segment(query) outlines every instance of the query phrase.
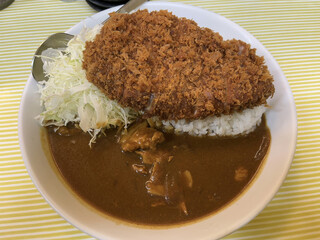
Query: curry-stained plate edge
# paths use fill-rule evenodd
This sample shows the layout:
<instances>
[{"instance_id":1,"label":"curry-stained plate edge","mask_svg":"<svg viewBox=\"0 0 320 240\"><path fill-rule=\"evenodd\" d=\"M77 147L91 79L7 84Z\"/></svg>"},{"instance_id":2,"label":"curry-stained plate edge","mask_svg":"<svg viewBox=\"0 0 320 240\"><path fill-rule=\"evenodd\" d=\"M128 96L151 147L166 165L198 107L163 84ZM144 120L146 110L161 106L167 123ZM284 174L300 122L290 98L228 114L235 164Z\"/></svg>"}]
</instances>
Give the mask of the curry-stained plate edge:
<instances>
[{"instance_id":1,"label":"curry-stained plate edge","mask_svg":"<svg viewBox=\"0 0 320 240\"><path fill-rule=\"evenodd\" d=\"M246 31L231 21L215 13L196 7L177 3L157 2L145 3L142 7L150 10L167 9L179 16L186 12L191 12L185 17L192 19L201 17L205 19L200 26L213 19L224 23L222 28L233 26L253 47L257 47L260 52L265 56L268 67L272 66L272 74L275 74L277 98L271 101L272 108L267 114L268 126L272 125L271 133L272 137L272 144L269 156L262 172L247 192L223 211L203 221L183 226L166 229L143 229L117 223L100 217L86 209L78 202L74 202L74 199L67 190L56 184L57 180L52 174L50 169L43 170L44 160L31 158L35 156L42 157L41 149L34 149L39 145L40 133L37 137L40 127L34 119L35 112L40 111L38 96L33 92L36 92L36 84L33 78L29 77L22 99L19 112L18 125L19 142L23 158L29 174L35 185L46 200L62 217L81 230L97 238L124 239L135 237L135 239L175 239L179 238L188 239L212 239L220 238L234 231L249 221L261 211L277 192L285 178L294 155L297 133L297 121L295 107L292 94L288 83L280 67L275 60L259 41ZM96 14L79 23L66 32L78 34L83 26L89 27L101 22L106 18L106 14L115 11L117 7ZM273 130L278 127L279 133L275 132L277 138L281 132L288 142L286 148L281 148L276 164L281 165L274 168L273 149L274 141ZM270 120L281 113L287 121L275 119L277 123L285 124L286 130L279 128L279 124L274 126ZM232 37L233 32L228 36ZM56 194L58 189L60 194ZM66 208L66 204L71 208Z\"/></svg>"}]
</instances>

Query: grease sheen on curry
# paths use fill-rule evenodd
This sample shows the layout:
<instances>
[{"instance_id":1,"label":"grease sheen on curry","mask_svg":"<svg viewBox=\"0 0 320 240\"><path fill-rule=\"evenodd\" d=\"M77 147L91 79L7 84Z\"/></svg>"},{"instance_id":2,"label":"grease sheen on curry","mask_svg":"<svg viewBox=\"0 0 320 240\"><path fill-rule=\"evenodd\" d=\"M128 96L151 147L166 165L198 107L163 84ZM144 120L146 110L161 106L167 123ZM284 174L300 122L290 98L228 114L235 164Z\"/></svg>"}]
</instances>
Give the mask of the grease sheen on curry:
<instances>
[{"instance_id":1,"label":"grease sheen on curry","mask_svg":"<svg viewBox=\"0 0 320 240\"><path fill-rule=\"evenodd\" d=\"M142 161L138 154L130 152L124 152L117 140L116 130L108 130L105 136L101 136L91 149L88 144L91 136L80 131L75 131L67 136L55 132L52 127L47 128L47 133L49 145L54 162L63 178L78 196L98 210L110 216L129 222L137 224L156 225L165 225L185 222L199 218L215 212L232 201L245 189L256 174L268 150L271 139L264 116L262 122L253 132L245 136L217 138L209 137L194 137L186 134L178 135L164 133L165 141L157 145L157 149L169 149L174 152L172 160L166 168L168 172L177 172L190 171L192 178L192 187L183 189L184 200L188 211L187 214L175 205L169 204L163 204L163 198L147 193L146 184L149 178L146 174L138 173L132 166L140 166Z\"/></svg>"}]
</instances>

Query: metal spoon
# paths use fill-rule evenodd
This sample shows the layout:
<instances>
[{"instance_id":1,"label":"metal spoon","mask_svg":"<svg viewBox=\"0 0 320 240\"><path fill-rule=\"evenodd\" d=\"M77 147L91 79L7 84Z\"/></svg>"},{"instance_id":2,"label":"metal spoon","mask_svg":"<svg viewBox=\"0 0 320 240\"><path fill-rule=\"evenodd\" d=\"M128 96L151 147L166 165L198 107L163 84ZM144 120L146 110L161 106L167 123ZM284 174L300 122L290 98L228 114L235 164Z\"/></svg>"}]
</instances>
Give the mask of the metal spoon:
<instances>
[{"instance_id":1,"label":"metal spoon","mask_svg":"<svg viewBox=\"0 0 320 240\"><path fill-rule=\"evenodd\" d=\"M49 48L57 49L60 48L65 48L67 47L67 43L75 36L70 34L64 33L57 33L52 35L46 40L42 43L35 53L32 63L32 72L33 78L37 81L49 80L48 79L44 73L43 67L43 63L41 57L39 57L43 51ZM142 4L148 0L130 0L129 2L124 5L119 9L115 12L120 13L128 13L135 9ZM107 19L101 23L104 24L108 19Z\"/></svg>"}]
</instances>

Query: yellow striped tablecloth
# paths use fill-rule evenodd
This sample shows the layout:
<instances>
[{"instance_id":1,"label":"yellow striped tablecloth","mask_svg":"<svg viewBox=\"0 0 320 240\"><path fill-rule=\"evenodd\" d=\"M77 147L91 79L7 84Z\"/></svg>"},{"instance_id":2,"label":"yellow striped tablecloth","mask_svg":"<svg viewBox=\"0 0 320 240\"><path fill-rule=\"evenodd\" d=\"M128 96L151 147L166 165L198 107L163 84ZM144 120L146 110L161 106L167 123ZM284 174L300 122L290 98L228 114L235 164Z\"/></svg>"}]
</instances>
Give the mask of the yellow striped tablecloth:
<instances>
[{"instance_id":1,"label":"yellow striped tablecloth","mask_svg":"<svg viewBox=\"0 0 320 240\"><path fill-rule=\"evenodd\" d=\"M297 109L298 121L298 129L297 150L289 173L279 192L263 211L249 223L224 239L320 239L320 79L320 2L316 0L301 1L295 0L287 1L214 0L187 1L180 2L202 7L222 15L237 23L255 36L271 53L277 60L284 72L292 89ZM0 12L0 239L93 239L68 223L55 212L40 195L28 175L22 159L18 143L17 122L20 99L30 71L31 59L36 49L43 40L52 33L64 31L86 17L95 13L84 0L65 2L57 0L16 0L11 6Z\"/></svg>"}]
</instances>

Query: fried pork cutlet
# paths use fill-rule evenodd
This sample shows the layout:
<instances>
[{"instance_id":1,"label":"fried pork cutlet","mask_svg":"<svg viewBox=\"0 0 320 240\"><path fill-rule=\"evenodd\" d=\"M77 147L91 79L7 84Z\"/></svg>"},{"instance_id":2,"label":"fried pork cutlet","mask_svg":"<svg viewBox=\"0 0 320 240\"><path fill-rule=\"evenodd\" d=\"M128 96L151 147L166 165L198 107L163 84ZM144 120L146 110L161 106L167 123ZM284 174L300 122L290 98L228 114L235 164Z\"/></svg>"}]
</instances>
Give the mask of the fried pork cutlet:
<instances>
[{"instance_id":1,"label":"fried pork cutlet","mask_svg":"<svg viewBox=\"0 0 320 240\"><path fill-rule=\"evenodd\" d=\"M229 114L235 111L239 111L266 103L267 98L274 94L273 78L264 64L264 58L256 55L256 49L250 49L250 45L238 40L228 40L224 41L220 35L207 28L200 28L194 21L183 18L179 18L166 11L156 11L148 13L147 9L130 14L112 13L110 19L104 26L93 42L87 42L84 52L83 65L88 80L100 88L108 98L115 100L124 107L130 107L142 112L144 117L158 116L163 119L195 119L202 118L212 115Z\"/></svg>"}]
</instances>

